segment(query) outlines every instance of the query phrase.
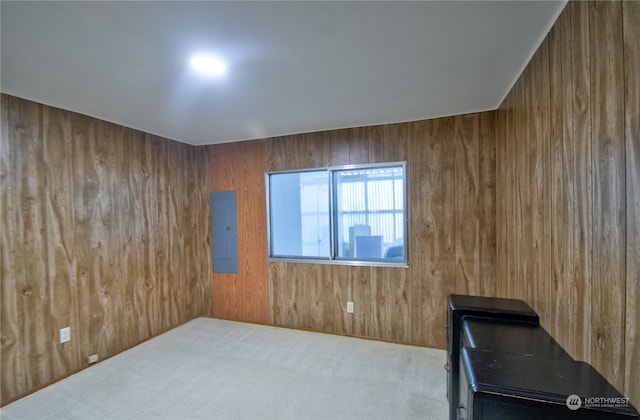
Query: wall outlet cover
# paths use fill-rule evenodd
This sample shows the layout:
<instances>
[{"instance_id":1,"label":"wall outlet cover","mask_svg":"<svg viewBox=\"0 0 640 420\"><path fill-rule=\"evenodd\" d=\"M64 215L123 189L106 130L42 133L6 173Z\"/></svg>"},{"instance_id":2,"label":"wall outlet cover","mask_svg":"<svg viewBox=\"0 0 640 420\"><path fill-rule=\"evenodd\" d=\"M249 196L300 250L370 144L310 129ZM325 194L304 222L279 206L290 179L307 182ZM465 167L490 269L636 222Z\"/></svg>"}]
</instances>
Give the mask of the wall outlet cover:
<instances>
[{"instance_id":1,"label":"wall outlet cover","mask_svg":"<svg viewBox=\"0 0 640 420\"><path fill-rule=\"evenodd\" d=\"M348 303L347 301L347 313L354 313L354 302L349 301Z\"/></svg>"},{"instance_id":2,"label":"wall outlet cover","mask_svg":"<svg viewBox=\"0 0 640 420\"><path fill-rule=\"evenodd\" d=\"M61 328L59 332L59 340L61 344L70 341L71 338L70 333L70 327L63 327L65 328Z\"/></svg>"}]
</instances>

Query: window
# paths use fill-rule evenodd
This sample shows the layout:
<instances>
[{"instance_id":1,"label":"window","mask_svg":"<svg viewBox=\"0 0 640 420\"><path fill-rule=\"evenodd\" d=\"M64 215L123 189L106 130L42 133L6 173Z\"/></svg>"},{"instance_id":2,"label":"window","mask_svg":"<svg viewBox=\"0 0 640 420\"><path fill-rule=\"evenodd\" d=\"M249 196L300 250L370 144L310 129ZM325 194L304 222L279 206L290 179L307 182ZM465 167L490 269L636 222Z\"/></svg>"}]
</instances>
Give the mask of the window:
<instances>
[{"instance_id":1,"label":"window","mask_svg":"<svg viewBox=\"0 0 640 420\"><path fill-rule=\"evenodd\" d=\"M272 256L291 257L327 258L330 254L329 184L328 180L329 174L327 170L322 171L296 172L272 174L269 177L270 243Z\"/></svg>"},{"instance_id":2,"label":"window","mask_svg":"<svg viewBox=\"0 0 640 420\"><path fill-rule=\"evenodd\" d=\"M406 238L406 164L401 162L380 164L337 167L299 171L275 172L266 174L268 212L269 258L288 259L316 262L330 262L348 264L407 265Z\"/></svg>"}]
</instances>

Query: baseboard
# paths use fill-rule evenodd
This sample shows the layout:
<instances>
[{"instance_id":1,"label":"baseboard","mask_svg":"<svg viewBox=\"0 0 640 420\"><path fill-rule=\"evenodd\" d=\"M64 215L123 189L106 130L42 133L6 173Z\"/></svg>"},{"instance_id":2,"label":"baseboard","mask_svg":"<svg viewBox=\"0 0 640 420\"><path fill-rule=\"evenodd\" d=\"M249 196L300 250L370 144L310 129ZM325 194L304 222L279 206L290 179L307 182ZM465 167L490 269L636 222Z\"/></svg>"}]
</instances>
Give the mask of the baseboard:
<instances>
[{"instance_id":1,"label":"baseboard","mask_svg":"<svg viewBox=\"0 0 640 420\"><path fill-rule=\"evenodd\" d=\"M303 331L311 332L334 335L338 336L356 338L375 341L404 345L441 350L446 350L446 347L436 347L415 343L398 340L387 339L375 337L354 334L340 333L342 332L327 331L301 327L279 324L265 323L253 321L248 321L222 317L212 316L204 316L209 318L230 321L240 322L257 325L282 328Z\"/></svg>"}]
</instances>

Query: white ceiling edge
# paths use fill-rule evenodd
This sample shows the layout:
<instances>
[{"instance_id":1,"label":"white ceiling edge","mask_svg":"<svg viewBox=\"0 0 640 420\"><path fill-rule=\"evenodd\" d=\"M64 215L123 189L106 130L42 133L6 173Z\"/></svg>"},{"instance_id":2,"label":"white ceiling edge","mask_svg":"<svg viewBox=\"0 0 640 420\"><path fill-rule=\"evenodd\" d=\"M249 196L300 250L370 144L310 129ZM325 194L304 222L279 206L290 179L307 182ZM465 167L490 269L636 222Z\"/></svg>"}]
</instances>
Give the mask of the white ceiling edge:
<instances>
[{"instance_id":1,"label":"white ceiling edge","mask_svg":"<svg viewBox=\"0 0 640 420\"><path fill-rule=\"evenodd\" d=\"M530 52L527 59L518 71L516 76L510 84L508 88L504 93L501 100L496 104L493 110L497 110L505 100L533 58L548 35L567 5L570 0L561 0L556 11L548 24L546 29L534 45L534 48Z\"/></svg>"},{"instance_id":2,"label":"white ceiling edge","mask_svg":"<svg viewBox=\"0 0 640 420\"><path fill-rule=\"evenodd\" d=\"M249 141L264 140L269 140L283 137L326 132L361 128L374 127L388 125L405 124L444 118L450 118L458 116L474 114L479 113L496 111L498 107L485 107L483 108L473 109L461 114L456 113L452 114L437 114L409 119L403 120L394 120L384 121L363 125L348 125L331 128L300 132L292 132L270 135L266 137L262 137L258 136L240 140L224 140L209 144L198 144L186 143L196 146L214 146L218 144L224 144Z\"/></svg>"},{"instance_id":3,"label":"white ceiling edge","mask_svg":"<svg viewBox=\"0 0 640 420\"><path fill-rule=\"evenodd\" d=\"M366 113L361 112L353 118L341 118L345 115L340 114L338 119L331 122L330 120L324 121L320 119L313 121L303 118L296 121L294 115L290 118L292 124L282 126L272 125L271 129L265 126L266 130L247 130L239 136L231 136L226 138L224 133L216 138L209 137L202 131L181 131L180 127L176 125L156 125L159 121L152 118L142 119L118 119L117 113L105 114L100 114L100 109L78 107L64 101L57 101L55 97L49 97L46 95L40 97L37 91L26 89L21 91L20 87L16 89L12 86L1 86L3 92L13 96L20 97L50 106L88 116L129 128L183 143L195 146L237 142L261 139L267 139L284 136L344 129L391 124L398 124L438 118L455 116L478 112L491 111L498 109L506 97L515 85L525 69L551 29L566 6L568 0L560 0L551 2L541 2L546 4L555 3L552 7L547 7L546 19L542 21L538 20L537 24L540 29L530 34L525 48L521 45L518 55L519 58L506 76L499 85L497 90L492 93L493 101L499 100L494 104L490 101L478 101L474 104L473 96L468 98L472 99L466 104L472 106L458 106L456 100L456 95L451 95L452 92L445 91L444 97L441 91L425 91L418 96L430 102L426 103L439 103L438 107L421 106L415 107L410 100L403 103L396 100L397 105L397 109L403 108L405 112L400 112L395 115L382 115L380 112ZM466 81L466 88L473 88L477 87L481 90L485 85L482 83L478 83L479 79L472 76L464 78L459 78L459 85L465 85ZM356 94L352 95L356 99L358 91L362 95L362 89L358 90L361 81L356 79L355 84ZM45 62L39 62L32 64L30 68L37 67L46 68ZM13 34L20 34L25 30L18 26L14 26L14 30ZM109 26L101 26L103 34L109 35ZM419 84L431 83L431 79L420 79ZM469 68L478 63L464 61L465 65ZM531 22L535 21L530 15L520 15ZM471 16L475 19L478 15L471 15L467 14L467 19L462 21L468 23ZM503 37L498 40L499 44L491 43L484 45L501 45L501 40L510 39ZM422 25L425 28L437 26L440 21L432 22L432 26ZM509 22L501 15L496 19L503 19L494 22ZM484 22L490 26L491 22L485 13L485 18ZM342 89L343 93L351 85L342 84ZM382 96L381 99L385 101L392 98L388 96ZM450 36L456 37L460 32L449 33ZM264 109L267 113L263 118L268 118L270 109ZM40 39L49 40L44 32ZM436 88L441 80L434 81ZM377 98L368 98L369 102L374 103L370 101L379 99ZM200 120L207 119L206 115L205 117L200 116ZM471 53L478 50L468 49ZM453 73L448 70L445 74L449 74ZM384 33L392 37L392 33ZM508 88L504 88L510 80ZM405 88L404 92L405 96L408 92ZM456 5L455 1L448 4ZM28 26L23 25L22 28L28 28ZM494 46L493 53L497 52ZM522 2L535 4L535 2ZM81 101L75 103L82 105ZM513 30L518 30L516 25ZM499 2L487 2L495 4ZM511 2L511 4L515 4L519 2ZM468 27L463 25L461 29ZM24 47L22 51L28 51ZM260 21L264 20L262 15ZM50 19L46 18L45 23ZM40 26L34 25L37 29ZM89 55L89 62L92 55ZM513 71L519 68L518 72ZM491 79L490 82L497 82ZM31 83L28 79L26 83ZM433 63L438 61L431 60ZM452 86L447 85L449 89ZM401 98L402 94L397 96ZM415 93L412 98L415 99ZM504 89L504 93L500 91ZM423 38L428 40L428 37ZM311 39L312 43L315 40ZM490 74L497 74L495 72ZM36 29L35 33L38 33ZM458 4L466 3L464 2Z\"/></svg>"},{"instance_id":4,"label":"white ceiling edge","mask_svg":"<svg viewBox=\"0 0 640 420\"><path fill-rule=\"evenodd\" d=\"M133 130L159 137L165 139L196 147L205 147L223 144L237 143L251 141L276 139L282 137L325 132L386 125L403 124L435 119L445 118L478 113L495 111L499 107L487 107L470 110L462 114L438 114L404 120L393 120L377 122L365 125L348 125L302 132L298 131L286 132L264 136L257 136L240 139L221 140L214 143L203 144L190 142L176 138L168 137L160 133L154 132L153 129L147 129L108 120L100 116L67 108L63 106L26 95L22 95L14 93L9 90L2 89L1 93L41 104L46 106L81 115Z\"/></svg>"}]
</instances>

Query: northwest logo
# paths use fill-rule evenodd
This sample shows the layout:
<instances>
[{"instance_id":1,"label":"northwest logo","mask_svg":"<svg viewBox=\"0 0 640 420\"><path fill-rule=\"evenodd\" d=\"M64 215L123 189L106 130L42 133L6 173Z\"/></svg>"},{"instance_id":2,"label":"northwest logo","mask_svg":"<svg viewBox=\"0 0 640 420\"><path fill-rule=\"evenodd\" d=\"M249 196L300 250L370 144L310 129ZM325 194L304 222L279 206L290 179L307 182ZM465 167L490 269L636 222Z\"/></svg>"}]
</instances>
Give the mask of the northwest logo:
<instances>
[{"instance_id":1,"label":"northwest logo","mask_svg":"<svg viewBox=\"0 0 640 420\"><path fill-rule=\"evenodd\" d=\"M580 408L582 404L582 399L577 395L573 394L569 396L568 396L566 400L566 404L569 409L574 411L579 409Z\"/></svg>"}]
</instances>

